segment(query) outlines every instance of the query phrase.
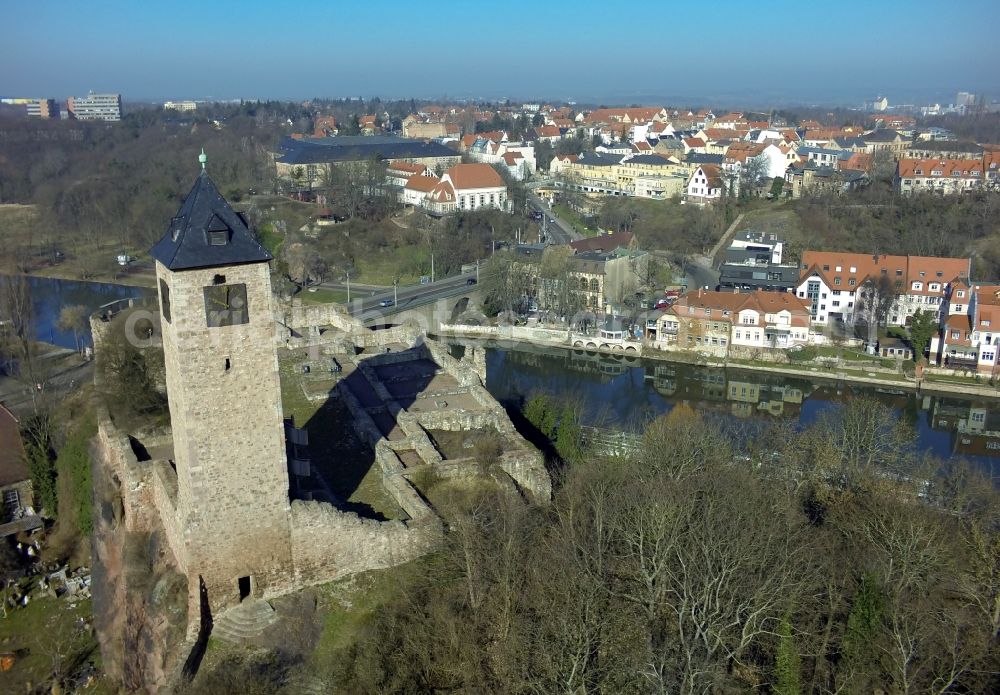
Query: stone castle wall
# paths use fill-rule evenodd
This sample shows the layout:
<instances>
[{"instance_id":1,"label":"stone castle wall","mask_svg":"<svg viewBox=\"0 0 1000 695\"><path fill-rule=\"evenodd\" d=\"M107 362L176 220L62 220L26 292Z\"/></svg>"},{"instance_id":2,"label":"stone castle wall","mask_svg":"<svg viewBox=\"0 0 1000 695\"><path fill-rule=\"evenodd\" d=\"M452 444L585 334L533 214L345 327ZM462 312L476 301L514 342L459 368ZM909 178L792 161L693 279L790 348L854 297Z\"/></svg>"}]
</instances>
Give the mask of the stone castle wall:
<instances>
[{"instance_id":1,"label":"stone castle wall","mask_svg":"<svg viewBox=\"0 0 1000 695\"><path fill-rule=\"evenodd\" d=\"M418 520L381 522L362 518L355 514L340 511L324 503L295 500L291 507L292 531L292 557L295 570L295 584L302 586L324 583L353 573L391 567L417 558L434 549L442 540L442 527L440 521L432 515Z\"/></svg>"}]
</instances>

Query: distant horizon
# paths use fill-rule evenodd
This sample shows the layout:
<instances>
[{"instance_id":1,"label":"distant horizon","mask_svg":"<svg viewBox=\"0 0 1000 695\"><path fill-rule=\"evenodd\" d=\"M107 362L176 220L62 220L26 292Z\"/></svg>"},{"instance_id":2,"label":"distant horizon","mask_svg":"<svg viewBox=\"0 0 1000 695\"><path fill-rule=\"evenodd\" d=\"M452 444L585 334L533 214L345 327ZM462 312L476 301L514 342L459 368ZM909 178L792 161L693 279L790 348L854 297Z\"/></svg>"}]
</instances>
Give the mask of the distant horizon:
<instances>
[{"instance_id":1,"label":"distant horizon","mask_svg":"<svg viewBox=\"0 0 1000 695\"><path fill-rule=\"evenodd\" d=\"M1000 44L992 36L1000 21L1000 3L989 0L957 0L945 9L930 0L886 0L864 6L863 13L832 10L820 4L776 0L765 8L731 0L721 0L696 23L678 20L660 35L665 19L606 21L606 4L582 0L570 12L521 0L510 0L502 6L442 0L433 17L412 16L402 1L388 0L378 5L301 2L290 8L260 1L141 3L114 0L100 5L61 2L57 11L45 11L40 3L17 3L5 9L6 39L0 46L0 92L9 96L64 99L91 91L119 93L129 102L160 102L171 99L300 101L318 97L399 98L581 102L594 104L745 105L749 108L800 106L856 107L882 94L893 104L952 104L958 90L1000 96ZM960 49L928 48L930 38L961 37Z\"/></svg>"}]
</instances>

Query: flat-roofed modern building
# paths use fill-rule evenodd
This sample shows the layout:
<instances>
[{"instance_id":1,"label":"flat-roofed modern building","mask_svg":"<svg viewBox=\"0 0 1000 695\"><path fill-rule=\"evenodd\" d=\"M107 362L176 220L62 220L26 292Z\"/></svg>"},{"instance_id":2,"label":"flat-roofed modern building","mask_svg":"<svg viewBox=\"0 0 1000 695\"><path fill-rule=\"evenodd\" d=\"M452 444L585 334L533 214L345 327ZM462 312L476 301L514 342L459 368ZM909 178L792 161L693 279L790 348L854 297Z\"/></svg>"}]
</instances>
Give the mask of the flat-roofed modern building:
<instances>
[{"instance_id":1,"label":"flat-roofed modern building","mask_svg":"<svg viewBox=\"0 0 1000 695\"><path fill-rule=\"evenodd\" d=\"M115 122L121 120L122 113L121 108L121 94L96 94L91 92L85 97L68 97L67 102L67 109L71 117L77 120L91 120Z\"/></svg>"}]
</instances>

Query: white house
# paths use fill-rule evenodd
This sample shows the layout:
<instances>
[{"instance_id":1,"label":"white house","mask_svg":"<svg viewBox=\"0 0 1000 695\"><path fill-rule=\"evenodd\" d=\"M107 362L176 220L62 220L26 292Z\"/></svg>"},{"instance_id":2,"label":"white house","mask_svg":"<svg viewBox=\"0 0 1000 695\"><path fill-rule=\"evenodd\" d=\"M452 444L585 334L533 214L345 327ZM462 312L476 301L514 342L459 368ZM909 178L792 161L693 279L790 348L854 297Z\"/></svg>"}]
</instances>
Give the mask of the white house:
<instances>
[{"instance_id":1,"label":"white house","mask_svg":"<svg viewBox=\"0 0 1000 695\"><path fill-rule=\"evenodd\" d=\"M401 192L401 201L404 205L408 205L417 207L424 206L426 200L431 191L441 182L438 177L431 175L414 174L407 181Z\"/></svg>"},{"instance_id":2,"label":"white house","mask_svg":"<svg viewBox=\"0 0 1000 695\"><path fill-rule=\"evenodd\" d=\"M693 172L688 180L686 188L686 200L698 205L703 205L711 203L721 198L725 184L720 166L703 163Z\"/></svg>"},{"instance_id":3,"label":"white house","mask_svg":"<svg viewBox=\"0 0 1000 695\"><path fill-rule=\"evenodd\" d=\"M934 312L936 317L940 318L951 283L955 280L969 277L971 259L933 257L873 255L849 253L805 251L802 256L800 280L795 292L798 297L809 300L811 307L811 320L819 325L831 322L855 323L857 316L859 297L856 291L869 282L880 282L883 277L887 279L896 297L886 317L887 324L903 326L920 309Z\"/></svg>"},{"instance_id":4,"label":"white house","mask_svg":"<svg viewBox=\"0 0 1000 695\"><path fill-rule=\"evenodd\" d=\"M494 208L498 210L510 210L510 205L507 199L507 187L496 170L488 164L475 163L471 164L458 164L447 170L428 195L425 203L432 212L443 214L456 210L479 210L485 208Z\"/></svg>"}]
</instances>

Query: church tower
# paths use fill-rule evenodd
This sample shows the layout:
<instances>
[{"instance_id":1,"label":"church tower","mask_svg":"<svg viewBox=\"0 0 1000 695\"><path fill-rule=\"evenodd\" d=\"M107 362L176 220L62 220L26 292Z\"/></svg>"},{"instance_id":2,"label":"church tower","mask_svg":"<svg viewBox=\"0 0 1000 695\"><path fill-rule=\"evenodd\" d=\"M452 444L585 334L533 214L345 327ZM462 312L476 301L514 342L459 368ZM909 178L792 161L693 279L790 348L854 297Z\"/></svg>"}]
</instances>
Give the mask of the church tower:
<instances>
[{"instance_id":1,"label":"church tower","mask_svg":"<svg viewBox=\"0 0 1000 695\"><path fill-rule=\"evenodd\" d=\"M202 579L213 611L250 597L280 594L292 573L289 490L269 267L272 256L254 238L242 217L227 204L206 172L203 151L200 174L162 239L151 249L156 268L167 385L177 479L176 518L164 520L179 561L191 580Z\"/></svg>"}]
</instances>

